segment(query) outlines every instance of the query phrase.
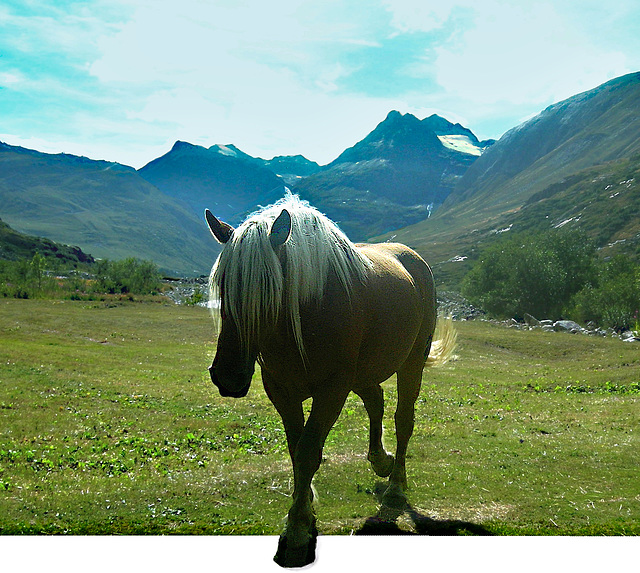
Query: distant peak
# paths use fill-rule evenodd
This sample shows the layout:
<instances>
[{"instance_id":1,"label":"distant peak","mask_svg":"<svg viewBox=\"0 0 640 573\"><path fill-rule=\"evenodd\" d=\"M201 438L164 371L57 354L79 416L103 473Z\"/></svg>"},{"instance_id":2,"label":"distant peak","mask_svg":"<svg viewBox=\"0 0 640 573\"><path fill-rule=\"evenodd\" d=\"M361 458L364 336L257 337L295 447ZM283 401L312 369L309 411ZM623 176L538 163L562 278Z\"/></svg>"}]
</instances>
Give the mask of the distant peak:
<instances>
[{"instance_id":1,"label":"distant peak","mask_svg":"<svg viewBox=\"0 0 640 573\"><path fill-rule=\"evenodd\" d=\"M179 140L177 140L174 144L171 150L172 151L176 151L193 149L197 147L197 146L187 142Z\"/></svg>"},{"instance_id":2,"label":"distant peak","mask_svg":"<svg viewBox=\"0 0 640 573\"><path fill-rule=\"evenodd\" d=\"M394 110L389 112L384 122L393 122L393 123L401 121L406 122L419 122L419 120L413 115L409 113L403 114L398 111Z\"/></svg>"}]
</instances>

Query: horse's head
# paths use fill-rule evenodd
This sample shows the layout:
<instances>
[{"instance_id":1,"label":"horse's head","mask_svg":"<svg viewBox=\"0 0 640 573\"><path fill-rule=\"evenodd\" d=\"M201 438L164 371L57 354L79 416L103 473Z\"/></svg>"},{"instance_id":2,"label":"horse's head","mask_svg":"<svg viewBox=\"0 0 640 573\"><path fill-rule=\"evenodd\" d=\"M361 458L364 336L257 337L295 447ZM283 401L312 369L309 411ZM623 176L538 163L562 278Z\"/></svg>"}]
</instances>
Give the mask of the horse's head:
<instances>
[{"instance_id":1,"label":"horse's head","mask_svg":"<svg viewBox=\"0 0 640 573\"><path fill-rule=\"evenodd\" d=\"M240 341L239 332L234 320L221 308L221 314L222 318L215 357L209 369L211 380L219 390L221 396L238 398L243 397L248 393L254 371L257 354L257 350L253 348L244 349Z\"/></svg>"},{"instance_id":2,"label":"horse's head","mask_svg":"<svg viewBox=\"0 0 640 573\"><path fill-rule=\"evenodd\" d=\"M219 280L221 325L215 358L209 369L211 379L223 397L243 397L248 393L259 350L255 336L242 335L251 330L243 318L251 315L239 308L248 297L225 296L225 283L237 293L243 289L256 288L253 284L242 284L242 275L239 271L236 275ZM281 213L273 222L269 230L269 242L274 251L287 241L291 230L291 216L284 208ZM232 226L220 221L207 209L205 215L210 230L216 240L225 245L231 241L235 231ZM233 248L243 249L242 241L237 241Z\"/></svg>"}]
</instances>

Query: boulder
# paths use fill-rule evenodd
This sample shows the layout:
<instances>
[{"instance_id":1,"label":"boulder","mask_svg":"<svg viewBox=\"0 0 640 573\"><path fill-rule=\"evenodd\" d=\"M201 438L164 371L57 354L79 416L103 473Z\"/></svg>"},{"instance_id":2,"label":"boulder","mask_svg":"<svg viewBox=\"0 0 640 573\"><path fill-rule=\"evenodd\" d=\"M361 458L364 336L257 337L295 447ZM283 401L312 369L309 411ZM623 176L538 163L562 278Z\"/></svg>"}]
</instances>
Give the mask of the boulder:
<instances>
[{"instance_id":1,"label":"boulder","mask_svg":"<svg viewBox=\"0 0 640 573\"><path fill-rule=\"evenodd\" d=\"M560 332L580 333L583 330L581 326L576 323L572 321L566 320L559 320L561 321L556 321L553 325L554 330Z\"/></svg>"},{"instance_id":2,"label":"boulder","mask_svg":"<svg viewBox=\"0 0 640 573\"><path fill-rule=\"evenodd\" d=\"M536 327L541 326L541 322L537 319L531 315L525 312L524 317L524 321L528 326L532 327Z\"/></svg>"}]
</instances>

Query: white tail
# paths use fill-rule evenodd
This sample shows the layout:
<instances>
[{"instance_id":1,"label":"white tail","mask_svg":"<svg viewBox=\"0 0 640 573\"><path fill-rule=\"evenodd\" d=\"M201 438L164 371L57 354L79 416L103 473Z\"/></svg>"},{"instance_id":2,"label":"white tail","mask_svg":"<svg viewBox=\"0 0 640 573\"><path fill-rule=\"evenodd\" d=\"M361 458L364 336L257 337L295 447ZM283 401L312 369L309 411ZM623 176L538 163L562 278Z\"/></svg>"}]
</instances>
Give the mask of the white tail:
<instances>
[{"instance_id":1,"label":"white tail","mask_svg":"<svg viewBox=\"0 0 640 573\"><path fill-rule=\"evenodd\" d=\"M439 317L437 321L435 339L432 343L428 358L427 357L426 366L441 366L451 359L455 358L453 352L456 346L457 333L453 325L453 321L451 317Z\"/></svg>"}]
</instances>

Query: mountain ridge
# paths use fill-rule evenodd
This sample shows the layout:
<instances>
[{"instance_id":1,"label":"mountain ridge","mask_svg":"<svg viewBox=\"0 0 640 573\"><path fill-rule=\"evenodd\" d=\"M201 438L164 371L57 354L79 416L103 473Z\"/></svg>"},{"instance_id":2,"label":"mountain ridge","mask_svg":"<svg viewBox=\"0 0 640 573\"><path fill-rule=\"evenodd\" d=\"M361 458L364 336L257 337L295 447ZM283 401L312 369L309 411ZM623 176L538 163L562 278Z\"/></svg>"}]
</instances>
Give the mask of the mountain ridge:
<instances>
[{"instance_id":1,"label":"mountain ridge","mask_svg":"<svg viewBox=\"0 0 640 573\"><path fill-rule=\"evenodd\" d=\"M129 255L153 259L164 271L188 275L207 273L219 249L208 233L201 214L205 206L234 225L258 207L281 198L286 185L336 221L352 240L400 240L414 247L435 266L442 283L455 285L481 247L503 231L586 223L605 251L609 241L621 248L634 248L638 210L635 187L613 198L598 187L600 181L613 186L637 179L635 165L640 159L640 71L616 79L552 105L508 132L498 141L479 141L470 130L435 114L422 119L392 110L369 134L323 167L301 156L279 156L266 160L248 155L232 144L216 144L207 148L178 140L167 153L138 170L121 164L65 154L48 154L0 143L0 216L16 230L79 246L97 257L121 258ZM618 209L614 224L607 224L585 197L604 207Z\"/></svg>"},{"instance_id":2,"label":"mountain ridge","mask_svg":"<svg viewBox=\"0 0 640 573\"><path fill-rule=\"evenodd\" d=\"M549 106L533 118L510 130L472 165L440 208L431 218L406 228L376 237L371 240L387 240L391 237L412 245L438 267L438 272L443 282L455 286L470 267L479 246L491 241L502 232L516 232L523 229L521 213L533 196L546 197L545 201L570 185L573 176L594 171L593 179L604 175L615 163L640 158L640 91L640 72L617 78L590 90ZM599 239L601 247L620 230L613 229L610 237L606 238L592 229L592 234ZM542 231L548 222L543 220L536 225ZM604 212L599 226L607 228ZM637 210L637 202L624 207ZM578 188L572 191L578 205ZM528 220L527 228L537 227ZM589 187L585 178L583 188ZM554 212L552 218L563 214Z\"/></svg>"},{"instance_id":3,"label":"mountain ridge","mask_svg":"<svg viewBox=\"0 0 640 573\"><path fill-rule=\"evenodd\" d=\"M141 177L167 195L185 204L195 216L201 216L206 207L215 212L218 216L231 224L237 224L261 202L273 202L283 196L285 185L284 180L236 147L216 145L208 148L177 140L169 152L153 160L137 171Z\"/></svg>"},{"instance_id":4,"label":"mountain ridge","mask_svg":"<svg viewBox=\"0 0 640 573\"><path fill-rule=\"evenodd\" d=\"M403 114L392 110L366 137L349 148L321 170L301 180L293 190L327 214L354 240L365 240L374 235L428 218L432 210L442 203L454 187L455 183L484 150L471 131L436 115L420 120L411 114ZM468 146L476 146L477 153L463 152L451 142L443 143L442 135L464 137Z\"/></svg>"},{"instance_id":5,"label":"mountain ridge","mask_svg":"<svg viewBox=\"0 0 640 573\"><path fill-rule=\"evenodd\" d=\"M203 273L206 258L213 260L219 250L212 242L203 224L181 204L163 193L140 177L135 169L112 162L98 161L66 154L46 154L3 143L0 147L0 215L5 222L17 231L34 236L45 237L60 243L78 245L82 250L100 258L125 258L130 256L154 260L164 272L190 275Z\"/></svg>"}]
</instances>

